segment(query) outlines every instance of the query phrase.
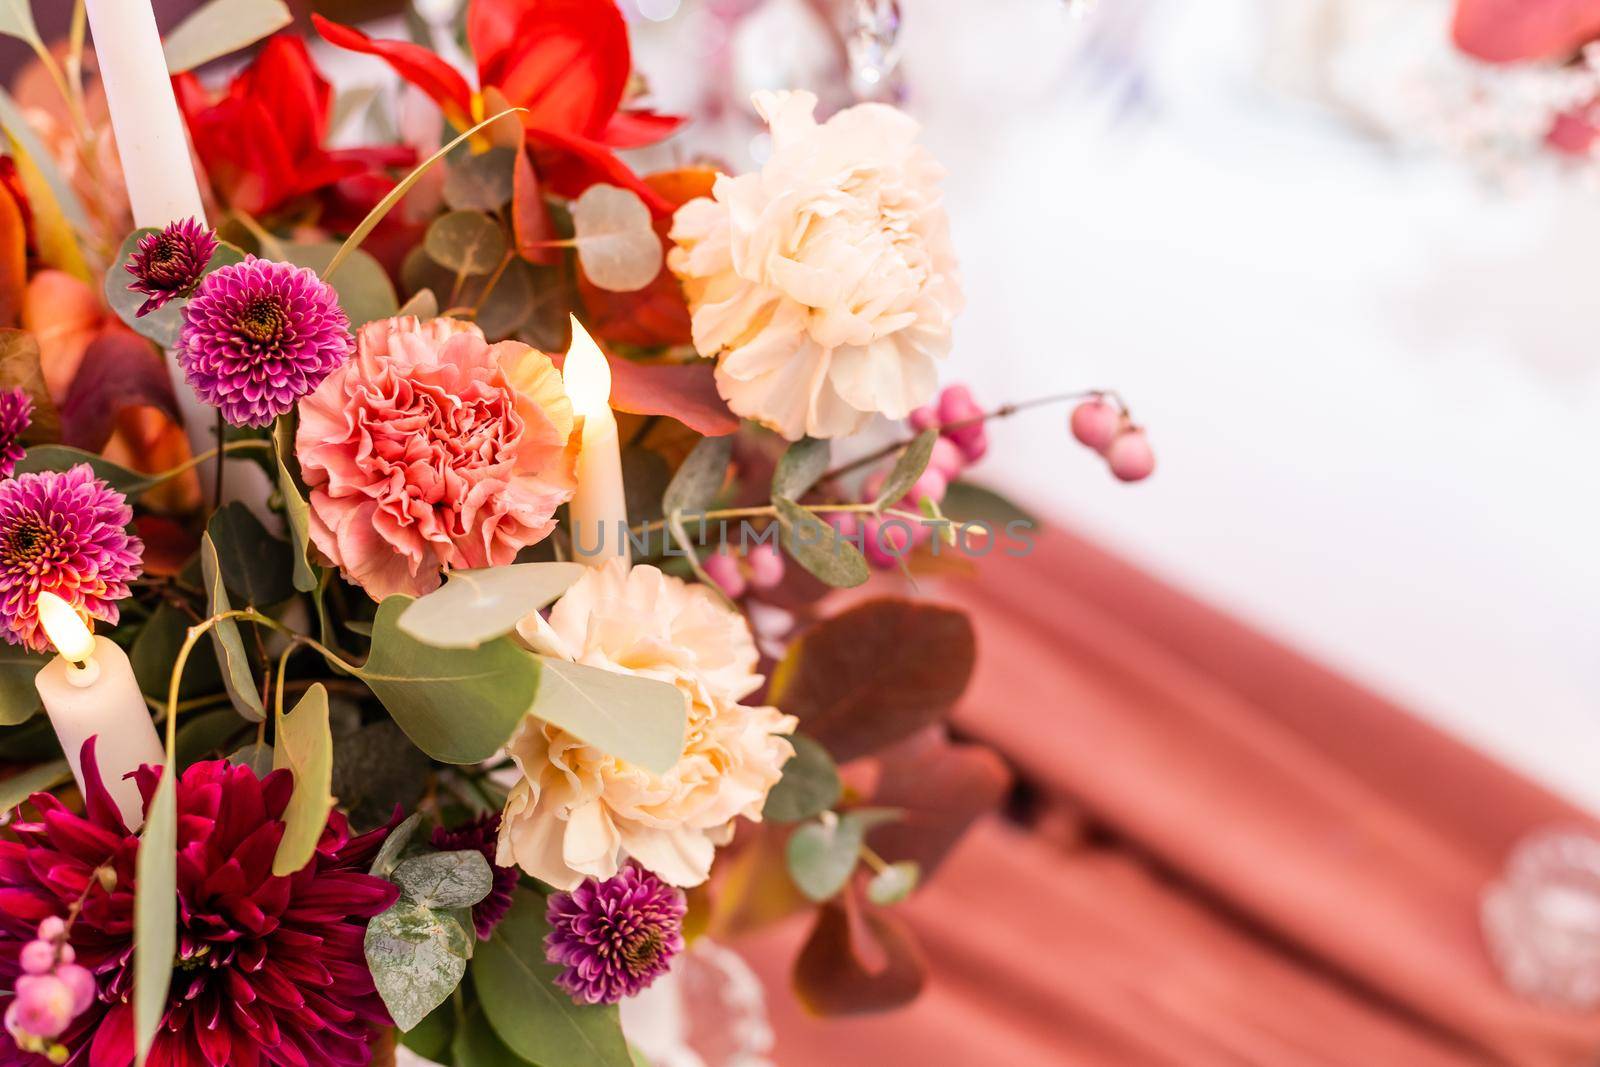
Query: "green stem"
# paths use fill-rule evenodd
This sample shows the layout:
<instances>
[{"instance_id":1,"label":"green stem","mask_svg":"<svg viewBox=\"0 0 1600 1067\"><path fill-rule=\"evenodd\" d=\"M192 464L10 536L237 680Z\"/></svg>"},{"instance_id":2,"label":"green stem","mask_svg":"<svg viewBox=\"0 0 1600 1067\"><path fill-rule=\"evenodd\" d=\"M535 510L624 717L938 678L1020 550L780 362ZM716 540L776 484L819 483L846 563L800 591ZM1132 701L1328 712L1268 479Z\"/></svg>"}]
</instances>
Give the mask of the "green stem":
<instances>
[{"instance_id":1,"label":"green stem","mask_svg":"<svg viewBox=\"0 0 1600 1067\"><path fill-rule=\"evenodd\" d=\"M714 510L681 517L697 520L708 520L732 518L776 517L776 508L771 505L762 505ZM798 505L801 509L814 514L845 513L877 513L879 509L876 503L837 503L839 504ZM672 521L671 517L639 524L630 528L630 533L640 535L670 528Z\"/></svg>"},{"instance_id":2,"label":"green stem","mask_svg":"<svg viewBox=\"0 0 1600 1067\"><path fill-rule=\"evenodd\" d=\"M184 474L217 457L221 454L254 450L266 450L272 447L271 442L260 440L244 440L226 443L218 448L208 449L177 466L153 476L144 491L146 492Z\"/></svg>"}]
</instances>

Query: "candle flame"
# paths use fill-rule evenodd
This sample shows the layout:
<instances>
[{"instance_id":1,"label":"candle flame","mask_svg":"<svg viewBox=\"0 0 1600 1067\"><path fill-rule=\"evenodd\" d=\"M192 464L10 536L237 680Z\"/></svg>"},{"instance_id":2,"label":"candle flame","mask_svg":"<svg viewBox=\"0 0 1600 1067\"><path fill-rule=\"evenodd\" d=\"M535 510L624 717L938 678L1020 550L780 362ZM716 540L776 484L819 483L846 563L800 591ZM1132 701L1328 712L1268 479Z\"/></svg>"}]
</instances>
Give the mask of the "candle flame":
<instances>
[{"instance_id":1,"label":"candle flame","mask_svg":"<svg viewBox=\"0 0 1600 1067\"><path fill-rule=\"evenodd\" d=\"M71 605L53 592L40 592L36 606L40 623L50 641L62 656L71 662L81 664L90 661L95 650L95 641L92 631Z\"/></svg>"},{"instance_id":2,"label":"candle flame","mask_svg":"<svg viewBox=\"0 0 1600 1067\"><path fill-rule=\"evenodd\" d=\"M566 391L576 415L591 416L609 408L611 377L608 361L598 346L576 318L572 317L572 339L563 368L563 379Z\"/></svg>"}]
</instances>

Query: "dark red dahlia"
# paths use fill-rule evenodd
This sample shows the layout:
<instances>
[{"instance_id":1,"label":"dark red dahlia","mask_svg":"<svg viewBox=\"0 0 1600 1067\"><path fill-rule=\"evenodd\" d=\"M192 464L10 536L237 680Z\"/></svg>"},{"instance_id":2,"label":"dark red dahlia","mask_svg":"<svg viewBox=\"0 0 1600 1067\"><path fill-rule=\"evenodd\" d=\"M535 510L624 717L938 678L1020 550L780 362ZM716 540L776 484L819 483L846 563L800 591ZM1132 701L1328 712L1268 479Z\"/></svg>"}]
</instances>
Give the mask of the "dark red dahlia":
<instances>
[{"instance_id":1,"label":"dark red dahlia","mask_svg":"<svg viewBox=\"0 0 1600 1067\"><path fill-rule=\"evenodd\" d=\"M472 917L477 939L486 940L509 911L519 879L519 871L513 867L501 867L495 863L501 815L496 811L447 831L443 826L435 828L431 836L431 845L441 851L478 850L489 863L493 878L490 893L472 908Z\"/></svg>"},{"instance_id":2,"label":"dark red dahlia","mask_svg":"<svg viewBox=\"0 0 1600 1067\"><path fill-rule=\"evenodd\" d=\"M126 288L148 297L136 312L136 317L141 317L162 307L172 299L189 295L197 286L219 243L215 233L198 220L191 218L172 222L162 230L142 236L124 268L135 278Z\"/></svg>"},{"instance_id":3,"label":"dark red dahlia","mask_svg":"<svg viewBox=\"0 0 1600 1067\"><path fill-rule=\"evenodd\" d=\"M168 1007L148 1062L154 1067L356 1067L370 1063L372 1038L389 1021L364 959L365 922L396 899L395 886L365 874L388 828L352 839L342 814L332 813L313 861L291 877L270 873L293 780L282 770L259 780L249 768L210 760L190 766L178 780L178 946ZM129 833L99 778L91 741L85 745L86 812L78 816L48 793L31 798L40 818L13 824L15 839L0 841L0 988L11 989L21 970L18 956L44 916L66 916L72 903L83 898L83 907L67 936L79 962L95 974L99 1000L60 1037L76 1067L126 1067L134 1062L131 992L136 837ZM0 1064L43 1067L47 1060L20 1050L0 1033ZM135 774L148 805L159 777L148 766Z\"/></svg>"}]
</instances>

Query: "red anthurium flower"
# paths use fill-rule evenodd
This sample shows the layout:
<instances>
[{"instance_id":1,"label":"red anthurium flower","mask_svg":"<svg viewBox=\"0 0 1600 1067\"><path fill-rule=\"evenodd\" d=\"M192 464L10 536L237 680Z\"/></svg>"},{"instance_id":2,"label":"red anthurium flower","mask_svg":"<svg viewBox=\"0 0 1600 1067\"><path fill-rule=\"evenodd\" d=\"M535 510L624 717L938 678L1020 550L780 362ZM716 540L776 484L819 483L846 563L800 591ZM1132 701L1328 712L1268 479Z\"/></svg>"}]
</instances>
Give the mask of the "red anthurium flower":
<instances>
[{"instance_id":1,"label":"red anthurium flower","mask_svg":"<svg viewBox=\"0 0 1600 1067\"><path fill-rule=\"evenodd\" d=\"M1540 59L1565 59L1577 53L1583 45L1600 37L1600 0L1458 0L1454 18L1453 35L1458 47L1466 53L1491 62L1513 62Z\"/></svg>"},{"instance_id":2,"label":"red anthurium flower","mask_svg":"<svg viewBox=\"0 0 1600 1067\"><path fill-rule=\"evenodd\" d=\"M361 32L313 15L314 26L333 45L385 59L400 75L435 99L451 122L463 128L486 117L482 94L491 87L511 105L527 109L522 117L542 181L560 195L575 196L600 181L633 189L658 213L670 214L672 206L617 158L613 150L653 144L674 132L682 119L642 110L619 110L632 69L626 27L614 0L470 0L466 31L478 68L478 92L471 89L463 76L430 50L410 42L373 40Z\"/></svg>"},{"instance_id":3,"label":"red anthurium flower","mask_svg":"<svg viewBox=\"0 0 1600 1067\"><path fill-rule=\"evenodd\" d=\"M331 114L332 88L313 65L303 40L291 33L273 37L219 97L209 93L191 73L174 78L174 86L192 138L215 194L229 206L257 215L267 215L303 198L314 197L322 202L325 224L336 230L359 221L393 183L385 178L376 196L370 196L373 173L389 166L407 166L415 162L415 151L404 147L331 150L324 147Z\"/></svg>"}]
</instances>

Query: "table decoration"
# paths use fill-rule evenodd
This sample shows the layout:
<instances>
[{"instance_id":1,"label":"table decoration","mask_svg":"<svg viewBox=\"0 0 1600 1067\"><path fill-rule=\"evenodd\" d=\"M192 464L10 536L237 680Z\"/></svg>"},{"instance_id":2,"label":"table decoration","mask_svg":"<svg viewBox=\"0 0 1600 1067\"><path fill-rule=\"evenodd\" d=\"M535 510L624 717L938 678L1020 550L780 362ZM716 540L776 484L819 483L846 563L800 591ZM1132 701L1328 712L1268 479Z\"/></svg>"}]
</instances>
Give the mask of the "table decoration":
<instances>
[{"instance_id":1,"label":"table decoration","mask_svg":"<svg viewBox=\"0 0 1600 1067\"><path fill-rule=\"evenodd\" d=\"M199 164L206 209L190 204L188 152L155 166L138 152L86 175L99 132L79 122L48 143L0 98L9 147L0 191L0 796L11 820L0 836L0 985L8 995L0 1064L388 1064L396 1043L438 1064L626 1067L646 1060L624 1031L619 1006L755 924L803 915L813 931L793 970L794 996L821 1014L889 1010L918 995L925 978L914 936L895 912L977 817L1001 806L1011 779L994 753L951 737L945 723L971 676L980 635L936 590L988 553L1030 551L1032 519L971 476L989 450L988 423L1048 405L1076 405L1070 432L1125 482L1153 471L1151 444L1117 393L1092 388L997 404L937 377L963 293L934 161L909 114L877 102L820 117L808 92L759 94L775 150L760 170L737 176L700 164L640 175L620 153L694 132L653 108L631 69L626 23L612 0L469 0L463 25L475 82L430 49L314 17L310 41L284 25L276 0L212 0L167 40L173 91ZM337 101L315 58L337 48L416 86L437 105L440 137L337 148L328 143ZM81 115L90 67L80 35L37 53L65 113ZM149 34L101 67L151 84ZM270 497L233 503L212 482L246 473L271 483ZM91 27L117 48L116 19L149 16L96 0ZM220 75L171 58L238 53ZM191 411L225 432L184 446ZM112 109L120 143L140 135L139 115ZM22 3L0 32L37 38ZM843 607L834 590L872 584ZM95 191L90 211L66 172Z\"/></svg>"}]
</instances>

